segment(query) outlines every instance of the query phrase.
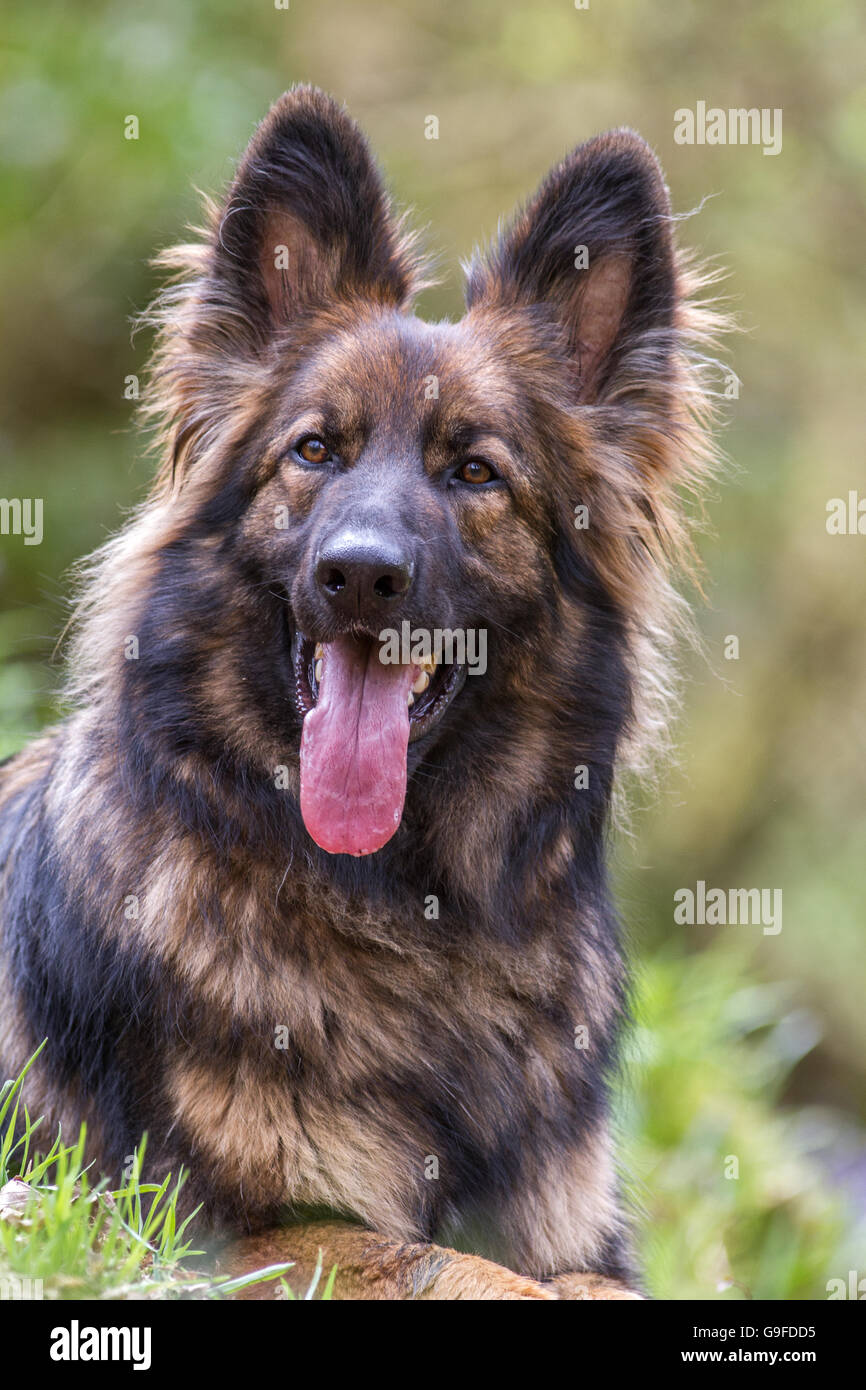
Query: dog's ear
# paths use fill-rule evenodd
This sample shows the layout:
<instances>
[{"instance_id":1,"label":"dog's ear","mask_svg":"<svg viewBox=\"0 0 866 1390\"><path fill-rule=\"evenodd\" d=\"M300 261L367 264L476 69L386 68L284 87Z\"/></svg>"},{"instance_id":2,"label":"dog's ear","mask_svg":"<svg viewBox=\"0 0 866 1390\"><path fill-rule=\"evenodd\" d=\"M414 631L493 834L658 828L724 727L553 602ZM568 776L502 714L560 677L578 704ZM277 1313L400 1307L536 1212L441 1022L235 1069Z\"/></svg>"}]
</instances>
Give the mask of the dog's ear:
<instances>
[{"instance_id":1,"label":"dog's ear","mask_svg":"<svg viewBox=\"0 0 866 1390\"><path fill-rule=\"evenodd\" d=\"M532 307L553 316L564 335L564 345L574 367L578 397L584 401L601 401L614 377L618 361L646 330L656 330L662 346L675 318L676 288L669 196L659 164L647 144L634 132L622 130L592 139L577 148L549 174L530 203L521 210L484 256L476 258L468 269L467 305Z\"/></svg>"},{"instance_id":2,"label":"dog's ear","mask_svg":"<svg viewBox=\"0 0 866 1390\"><path fill-rule=\"evenodd\" d=\"M364 137L342 107L321 91L307 86L292 89L276 102L257 130L241 162L220 217L214 240L213 273L219 281L242 290L247 319L262 333L285 327L301 312L338 297L359 295L396 308L406 305L418 288L417 263L412 251L413 237L403 235Z\"/></svg>"}]
</instances>

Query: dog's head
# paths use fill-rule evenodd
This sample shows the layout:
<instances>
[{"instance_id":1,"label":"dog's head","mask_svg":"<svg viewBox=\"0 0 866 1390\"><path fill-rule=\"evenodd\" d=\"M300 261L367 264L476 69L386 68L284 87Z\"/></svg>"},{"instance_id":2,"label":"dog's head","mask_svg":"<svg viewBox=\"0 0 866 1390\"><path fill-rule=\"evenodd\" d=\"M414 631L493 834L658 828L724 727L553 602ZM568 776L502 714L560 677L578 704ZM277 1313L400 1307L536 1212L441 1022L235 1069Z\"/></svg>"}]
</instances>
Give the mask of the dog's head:
<instances>
[{"instance_id":1,"label":"dog's head","mask_svg":"<svg viewBox=\"0 0 866 1390\"><path fill-rule=\"evenodd\" d=\"M262 767L300 764L300 801L308 833L328 851L364 855L381 848L401 823L408 775L450 768L459 778L496 765L494 796L574 798L574 765L593 767L605 796L619 739L635 708L634 692L658 560L673 532L665 500L689 461L678 316L682 284L675 263L668 197L658 163L640 137L625 130L588 141L557 166L488 252L469 267L466 315L457 323L424 323L410 309L425 272L412 240L394 214L364 139L342 108L318 91L299 87L280 99L258 130L204 241L173 255L185 278L164 300L151 408L165 416L168 460L157 502L172 534L151 525L152 578L162 598L144 614L166 681L172 643L183 655L185 688L213 747Z\"/></svg>"}]
</instances>

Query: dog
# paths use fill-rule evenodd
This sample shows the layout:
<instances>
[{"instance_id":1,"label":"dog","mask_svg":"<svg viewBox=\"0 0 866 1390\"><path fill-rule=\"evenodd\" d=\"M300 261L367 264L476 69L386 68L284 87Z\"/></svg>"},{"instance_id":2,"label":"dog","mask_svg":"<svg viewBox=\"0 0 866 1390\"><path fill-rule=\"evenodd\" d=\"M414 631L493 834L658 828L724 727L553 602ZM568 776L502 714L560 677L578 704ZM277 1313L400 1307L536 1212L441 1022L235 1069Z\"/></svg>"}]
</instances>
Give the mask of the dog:
<instances>
[{"instance_id":1,"label":"dog","mask_svg":"<svg viewBox=\"0 0 866 1390\"><path fill-rule=\"evenodd\" d=\"M673 647L684 610L673 583L690 552L682 495L711 472L711 400L703 346L717 327L701 270L676 248L669 196L656 156L636 133L620 129L574 148L468 271L464 318L430 325L411 311L430 268L390 200L364 138L340 104L306 85L284 94L256 131L225 199L193 241L158 258L170 281L147 317L157 336L143 407L162 458L150 498L82 569L69 646L68 716L4 765L0 778L0 1063L8 1076L47 1038L24 1096L68 1136L85 1120L96 1169L119 1175L145 1131L149 1172L188 1171L185 1202L225 1242L220 1267L232 1274L284 1259L305 1279L319 1258L337 1265L336 1298L625 1299L642 1296L611 1137L610 1094L628 1011L625 954L605 872L605 844L622 772L643 769L663 738L675 689Z\"/></svg>"}]
</instances>

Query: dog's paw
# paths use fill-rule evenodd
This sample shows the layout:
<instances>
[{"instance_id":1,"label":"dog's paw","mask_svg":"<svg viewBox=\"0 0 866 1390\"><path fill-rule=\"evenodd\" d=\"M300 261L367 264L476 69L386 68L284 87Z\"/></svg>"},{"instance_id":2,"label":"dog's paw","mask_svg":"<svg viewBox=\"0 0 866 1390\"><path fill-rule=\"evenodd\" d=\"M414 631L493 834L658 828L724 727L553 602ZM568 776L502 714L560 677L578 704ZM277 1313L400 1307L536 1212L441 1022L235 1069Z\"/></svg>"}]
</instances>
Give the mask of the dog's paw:
<instances>
[{"instance_id":1,"label":"dog's paw","mask_svg":"<svg viewBox=\"0 0 866 1390\"><path fill-rule=\"evenodd\" d=\"M575 1272L557 1276L544 1282L544 1287L553 1291L553 1296L561 1300L644 1301L644 1296L620 1281L596 1274L585 1272Z\"/></svg>"},{"instance_id":2,"label":"dog's paw","mask_svg":"<svg viewBox=\"0 0 866 1390\"><path fill-rule=\"evenodd\" d=\"M449 1258L437 1269L431 1270L430 1277L414 1296L420 1299L492 1301L557 1300L559 1295L551 1286L522 1275L480 1257L449 1252Z\"/></svg>"}]
</instances>

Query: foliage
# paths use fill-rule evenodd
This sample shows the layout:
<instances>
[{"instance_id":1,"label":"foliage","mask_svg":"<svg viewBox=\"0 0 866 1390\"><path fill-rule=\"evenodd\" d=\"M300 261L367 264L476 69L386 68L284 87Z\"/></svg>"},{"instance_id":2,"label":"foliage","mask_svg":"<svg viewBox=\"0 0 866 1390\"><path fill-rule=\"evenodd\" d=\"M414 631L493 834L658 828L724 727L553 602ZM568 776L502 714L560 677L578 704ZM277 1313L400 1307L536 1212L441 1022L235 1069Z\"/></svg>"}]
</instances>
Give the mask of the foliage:
<instances>
[{"instance_id":1,"label":"foliage","mask_svg":"<svg viewBox=\"0 0 866 1390\"><path fill-rule=\"evenodd\" d=\"M862 485L862 364L866 357L866 288L860 254L866 186L865 29L855 0L734 0L723 6L626 0L579 10L567 0L416 0L244 6L233 0L96 1L83 8L48 0L6 15L0 118L0 297L6 334L0 347L2 494L45 498L45 541L38 547L0 536L0 758L54 718L52 650L65 621L66 567L103 540L145 488L149 471L124 393L129 375L141 375L149 343L129 327L156 287L147 259L199 212L194 186L218 191L266 105L295 80L311 80L339 94L368 130L396 189L443 248L443 286L426 293L421 308L434 316L460 312L458 262L569 145L601 129L629 123L659 150L679 213L703 206L681 229L683 238L730 268L726 288L745 330L731 350L743 390L731 406L725 446L735 464L709 509L713 529L700 538L709 601L698 608L706 656L690 661L679 761L620 854L619 893L641 965L638 1089L624 1116L650 1217L645 1236L651 1287L662 1296L713 1295L725 1277L768 1297L821 1297L826 1276L864 1265L861 1216L866 1204L866 1035L863 897L866 571L862 537L827 535L826 502ZM697 882L783 889L784 930L680 928L673 922L672 893ZM783 152L770 158L754 147L680 146L673 141L675 110L697 103L782 108ZM45 1196L58 1241L77 1210L67 1191L80 1156L68 1150L62 1197ZM724 1154L740 1156L740 1179L723 1178ZM739 636L739 660L724 659L727 635ZM139 139L123 138L127 115L139 116ZM439 140L424 139L428 114L439 116Z\"/></svg>"},{"instance_id":2,"label":"foliage","mask_svg":"<svg viewBox=\"0 0 866 1390\"><path fill-rule=\"evenodd\" d=\"M189 1260L202 1255L186 1237L195 1222L195 1211L180 1221L177 1206L185 1174L167 1175L160 1184L141 1181L146 1135L135 1152L121 1188L110 1191L103 1179L93 1184L86 1160L86 1129L83 1125L74 1144L65 1145L59 1134L44 1154L39 1154L33 1141L42 1121L32 1119L20 1102L22 1083L40 1048L17 1078L4 1082L0 1091L0 1297L8 1288L51 1299L225 1298L253 1284L279 1279L284 1298L296 1298L285 1278L292 1264L275 1265L232 1280L189 1269ZM315 1299L322 1276L321 1259L303 1299ZM331 1271L318 1298L331 1299L335 1271Z\"/></svg>"}]
</instances>

